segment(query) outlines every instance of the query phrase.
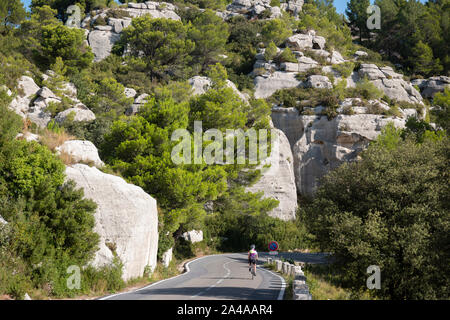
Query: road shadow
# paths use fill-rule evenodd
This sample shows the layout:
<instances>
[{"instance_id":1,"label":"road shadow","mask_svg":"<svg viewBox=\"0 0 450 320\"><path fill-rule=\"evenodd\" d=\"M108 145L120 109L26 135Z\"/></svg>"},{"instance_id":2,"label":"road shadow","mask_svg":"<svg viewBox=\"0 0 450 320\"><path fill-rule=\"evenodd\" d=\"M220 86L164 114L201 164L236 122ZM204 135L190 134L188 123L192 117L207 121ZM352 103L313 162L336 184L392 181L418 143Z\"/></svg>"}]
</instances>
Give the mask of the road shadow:
<instances>
[{"instance_id":1,"label":"road shadow","mask_svg":"<svg viewBox=\"0 0 450 320\"><path fill-rule=\"evenodd\" d=\"M251 288L243 286L239 287L234 286L228 287L221 286L212 288L198 287L170 288L157 288L135 292L136 297L140 295L148 296L149 299L160 300L170 300L169 296L183 296L188 299L196 294L198 298L228 299L237 300L276 300L280 290L279 286L276 288ZM116 299L121 300L120 295ZM121 297L126 301L127 297ZM198 293L202 293L199 296Z\"/></svg>"}]
</instances>

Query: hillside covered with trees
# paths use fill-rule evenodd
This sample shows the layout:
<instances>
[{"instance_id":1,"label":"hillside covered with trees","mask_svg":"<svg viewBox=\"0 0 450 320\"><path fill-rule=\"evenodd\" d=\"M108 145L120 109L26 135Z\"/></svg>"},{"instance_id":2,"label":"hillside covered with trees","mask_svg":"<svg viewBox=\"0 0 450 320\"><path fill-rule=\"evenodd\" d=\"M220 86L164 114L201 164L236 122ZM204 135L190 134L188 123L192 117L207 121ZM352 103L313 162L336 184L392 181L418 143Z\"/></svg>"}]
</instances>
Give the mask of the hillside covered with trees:
<instances>
[{"instance_id":1,"label":"hillside covered with trees","mask_svg":"<svg viewBox=\"0 0 450 320\"><path fill-rule=\"evenodd\" d=\"M67 176L67 168L77 164L98 168L99 174L111 175L137 187L156 200L157 229L155 258L160 266L171 249L177 262L200 252L246 251L251 243L264 252L270 240L277 240L282 250L319 250L332 253L339 285L353 292L356 299L364 293L375 299L448 299L450 291L448 266L450 262L449 159L448 143L450 91L449 23L450 1L376 0L382 15L381 30L366 29L368 0L349 0L346 15L339 15L330 0L251 1L211 0L122 1L98 0L32 0L29 12L20 0L5 0L0 3L0 293L19 300L28 292L39 298L56 298L118 291L125 285L123 260L117 243L106 243L97 228L96 214L104 210ZM194 134L194 123L201 121L203 132L214 128L224 133L221 147L230 139L225 130L269 130L269 136L277 134L283 155L280 160L264 159L254 162L174 164L172 134L180 128ZM377 264L383 271L382 290L368 291L366 287L366 268ZM85 141L97 157L77 159L75 153L61 149L66 142ZM67 268L72 265L83 266L83 285L75 291L67 288ZM77 5L81 13L79 26L67 27L69 5ZM102 249L110 253L110 263L98 267L91 263ZM198 243L189 242L185 234L201 229L203 237ZM140 276L150 277L156 266L147 265ZM211 147L216 140L202 141L203 150ZM267 167L277 168L274 176L267 175Z\"/></svg>"}]
</instances>

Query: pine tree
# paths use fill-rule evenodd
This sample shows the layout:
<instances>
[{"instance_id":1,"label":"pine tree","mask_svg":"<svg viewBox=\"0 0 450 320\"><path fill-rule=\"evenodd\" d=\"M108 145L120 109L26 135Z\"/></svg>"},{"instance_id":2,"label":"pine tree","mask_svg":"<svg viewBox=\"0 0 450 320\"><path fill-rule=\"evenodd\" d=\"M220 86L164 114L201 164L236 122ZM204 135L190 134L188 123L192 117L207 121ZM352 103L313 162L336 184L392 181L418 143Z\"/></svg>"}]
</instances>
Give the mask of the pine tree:
<instances>
[{"instance_id":1,"label":"pine tree","mask_svg":"<svg viewBox=\"0 0 450 320\"><path fill-rule=\"evenodd\" d=\"M20 24L21 21L23 21L26 15L26 12L21 1L19 0L2 0L0 3L0 34L6 35L14 26Z\"/></svg>"},{"instance_id":2,"label":"pine tree","mask_svg":"<svg viewBox=\"0 0 450 320\"><path fill-rule=\"evenodd\" d=\"M353 31L359 33L360 42L362 42L363 35L368 35L368 31L366 25L368 17L366 10L370 5L370 0L350 0L347 5L347 8L345 12L349 20L350 25Z\"/></svg>"}]
</instances>

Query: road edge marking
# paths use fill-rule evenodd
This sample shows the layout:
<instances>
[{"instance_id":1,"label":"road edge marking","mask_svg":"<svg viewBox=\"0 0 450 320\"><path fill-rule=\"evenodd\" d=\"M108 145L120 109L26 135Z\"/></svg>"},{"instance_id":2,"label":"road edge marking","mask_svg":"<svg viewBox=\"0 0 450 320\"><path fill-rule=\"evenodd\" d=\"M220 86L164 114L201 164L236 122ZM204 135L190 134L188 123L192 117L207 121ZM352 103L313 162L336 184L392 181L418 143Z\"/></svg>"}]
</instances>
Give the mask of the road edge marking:
<instances>
[{"instance_id":1,"label":"road edge marking","mask_svg":"<svg viewBox=\"0 0 450 320\"><path fill-rule=\"evenodd\" d=\"M185 267L185 272L173 277L165 279L163 279L154 283L148 285L139 289L133 290L128 291L110 295L108 295L98 299L96 300L107 300L111 298L125 294L128 294L141 291L149 288L155 285L162 283L166 281L175 279L188 273L191 271L189 267L190 263L209 257L221 255L222 254L216 254L214 255L209 255L197 258L190 261L185 264L184 269Z\"/></svg>"},{"instance_id":2,"label":"road edge marking","mask_svg":"<svg viewBox=\"0 0 450 320\"><path fill-rule=\"evenodd\" d=\"M279 294L277 300L284 300L284 296L286 285L286 283L283 277L278 274L275 273L263 267L259 269L261 269L266 271L273 275L277 276L281 281L281 286Z\"/></svg>"}]
</instances>

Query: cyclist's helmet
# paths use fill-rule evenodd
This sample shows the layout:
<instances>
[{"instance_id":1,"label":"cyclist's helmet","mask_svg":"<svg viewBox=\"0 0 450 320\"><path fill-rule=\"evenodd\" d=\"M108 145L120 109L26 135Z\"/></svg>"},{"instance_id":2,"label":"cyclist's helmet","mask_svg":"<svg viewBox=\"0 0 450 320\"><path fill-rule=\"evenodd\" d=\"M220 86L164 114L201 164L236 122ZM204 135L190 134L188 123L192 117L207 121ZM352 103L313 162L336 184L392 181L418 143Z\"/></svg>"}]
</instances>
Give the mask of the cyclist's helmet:
<instances>
[{"instance_id":1,"label":"cyclist's helmet","mask_svg":"<svg viewBox=\"0 0 450 320\"><path fill-rule=\"evenodd\" d=\"M253 244L249 247L253 250L255 249L255 245Z\"/></svg>"}]
</instances>

